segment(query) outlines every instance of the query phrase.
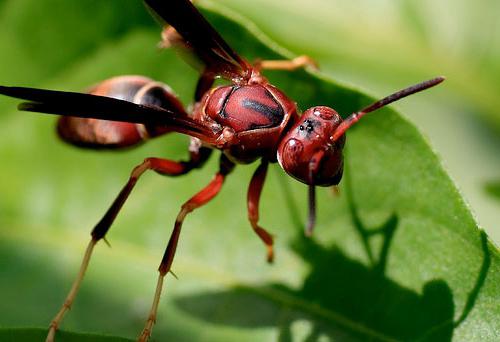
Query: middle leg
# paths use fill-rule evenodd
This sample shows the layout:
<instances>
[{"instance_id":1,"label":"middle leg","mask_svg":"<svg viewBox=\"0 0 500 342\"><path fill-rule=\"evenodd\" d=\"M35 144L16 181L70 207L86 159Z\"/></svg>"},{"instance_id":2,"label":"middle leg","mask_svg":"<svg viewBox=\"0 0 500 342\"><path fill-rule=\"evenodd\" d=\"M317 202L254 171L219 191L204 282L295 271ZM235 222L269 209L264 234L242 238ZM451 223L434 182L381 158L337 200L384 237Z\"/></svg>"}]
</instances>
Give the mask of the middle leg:
<instances>
[{"instance_id":1,"label":"middle leg","mask_svg":"<svg viewBox=\"0 0 500 342\"><path fill-rule=\"evenodd\" d=\"M154 297L152 306L145 326L137 341L144 342L148 341L152 331L153 326L156 321L158 307L164 280L165 275L169 272L171 272L171 268L175 254L183 222L187 214L211 201L220 191L226 177L234 168L234 164L223 155L221 157L219 171L208 185L182 205L181 209L176 219L172 233L158 270L159 275Z\"/></svg>"}]
</instances>

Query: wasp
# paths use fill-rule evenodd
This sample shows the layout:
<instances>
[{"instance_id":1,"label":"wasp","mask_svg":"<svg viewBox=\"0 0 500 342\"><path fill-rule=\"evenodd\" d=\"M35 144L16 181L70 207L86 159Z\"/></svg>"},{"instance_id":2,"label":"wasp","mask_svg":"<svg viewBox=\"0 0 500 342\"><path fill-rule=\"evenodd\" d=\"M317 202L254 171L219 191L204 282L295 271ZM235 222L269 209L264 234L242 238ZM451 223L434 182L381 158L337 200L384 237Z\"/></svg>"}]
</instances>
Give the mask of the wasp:
<instances>
[{"instance_id":1,"label":"wasp","mask_svg":"<svg viewBox=\"0 0 500 342\"><path fill-rule=\"evenodd\" d=\"M175 46L189 51L202 61L203 67L196 88L192 110L186 110L168 85L142 76L120 76L106 80L91 88L87 94L20 87L0 87L0 94L26 100L17 107L23 111L61 115L57 125L58 134L64 141L83 148L100 149L118 149L137 145L146 140L174 132L191 136L188 161L178 161L162 158L147 158L133 169L129 179L107 211L94 228L77 277L61 308L50 324L46 342L53 342L59 325L73 302L84 277L95 245L104 238L142 174L149 170L168 176L182 175L203 166L215 149L221 152L218 172L208 184L181 206L159 268L159 276L149 316L138 341L148 341L154 325L165 275L170 272L184 220L189 213L211 201L221 190L226 178L238 164L246 164L261 160L248 186L247 206L250 225L266 247L267 260L271 262L274 257L272 235L259 225L259 202L269 163L278 163L287 174L309 187L309 214L305 232L309 236L314 228L316 206L315 187L338 185L343 175L343 148L346 141L345 132L365 115L402 98L441 83L445 77L438 77L398 91L348 116L344 119L332 108L319 105L300 112L296 103L282 91L267 80L262 71L268 69L291 70L314 65L314 61L305 55L291 60L249 62L236 53L189 0L145 0L146 7L165 24L162 33L162 47ZM217 77L229 81L227 85L214 86Z\"/></svg>"}]
</instances>

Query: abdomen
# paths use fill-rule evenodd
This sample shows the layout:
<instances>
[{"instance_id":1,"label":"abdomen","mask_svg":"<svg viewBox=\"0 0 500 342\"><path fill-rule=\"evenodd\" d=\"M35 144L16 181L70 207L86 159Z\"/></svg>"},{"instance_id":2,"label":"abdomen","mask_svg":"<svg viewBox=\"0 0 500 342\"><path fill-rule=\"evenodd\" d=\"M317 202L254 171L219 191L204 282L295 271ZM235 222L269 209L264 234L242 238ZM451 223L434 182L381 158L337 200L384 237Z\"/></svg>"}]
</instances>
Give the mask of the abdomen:
<instances>
[{"instance_id":1,"label":"abdomen","mask_svg":"<svg viewBox=\"0 0 500 342\"><path fill-rule=\"evenodd\" d=\"M139 124L65 116L58 119L57 130L59 136L65 141L75 146L96 149L116 149L134 146L139 144L147 138L167 133L169 129L149 127ZM90 94L110 97L141 104L159 106L180 113L184 113L183 106L173 93L169 87L142 76L120 76L103 81L89 90Z\"/></svg>"}]
</instances>

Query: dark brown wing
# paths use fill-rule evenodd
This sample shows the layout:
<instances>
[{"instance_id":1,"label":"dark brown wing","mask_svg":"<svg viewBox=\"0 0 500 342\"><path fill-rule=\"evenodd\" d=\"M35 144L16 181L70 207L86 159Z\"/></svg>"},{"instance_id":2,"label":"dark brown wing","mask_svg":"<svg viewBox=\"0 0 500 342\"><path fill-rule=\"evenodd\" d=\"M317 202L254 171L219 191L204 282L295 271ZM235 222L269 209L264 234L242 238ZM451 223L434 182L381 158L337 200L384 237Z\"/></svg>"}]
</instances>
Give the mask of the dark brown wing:
<instances>
[{"instance_id":1,"label":"dark brown wing","mask_svg":"<svg viewBox=\"0 0 500 342\"><path fill-rule=\"evenodd\" d=\"M208 72L218 75L230 80L249 77L251 70L250 64L239 56L224 40L192 4L189 0L144 0L146 4L154 14L163 21L174 27L188 45L188 46L204 63Z\"/></svg>"},{"instance_id":2,"label":"dark brown wing","mask_svg":"<svg viewBox=\"0 0 500 342\"><path fill-rule=\"evenodd\" d=\"M138 105L130 102L108 97L88 94L19 87L8 87L0 86L0 94L29 101L19 104L18 110L50 114L126 122L167 127L173 131L196 137L209 144L215 141L216 135L211 129L188 117L183 113L178 113L155 106Z\"/></svg>"}]
</instances>

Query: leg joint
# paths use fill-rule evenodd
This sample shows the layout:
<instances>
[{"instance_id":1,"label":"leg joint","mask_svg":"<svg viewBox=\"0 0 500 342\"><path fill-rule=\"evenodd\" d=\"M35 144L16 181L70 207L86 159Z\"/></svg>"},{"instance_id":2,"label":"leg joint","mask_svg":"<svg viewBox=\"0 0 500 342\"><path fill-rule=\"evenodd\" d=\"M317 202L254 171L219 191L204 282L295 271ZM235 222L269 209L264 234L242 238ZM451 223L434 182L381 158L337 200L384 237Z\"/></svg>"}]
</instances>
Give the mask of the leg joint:
<instances>
[{"instance_id":1,"label":"leg joint","mask_svg":"<svg viewBox=\"0 0 500 342\"><path fill-rule=\"evenodd\" d=\"M133 179L137 179L147 170L151 168L151 162L152 158L146 158L142 163L134 168L131 174L131 178Z\"/></svg>"}]
</instances>

